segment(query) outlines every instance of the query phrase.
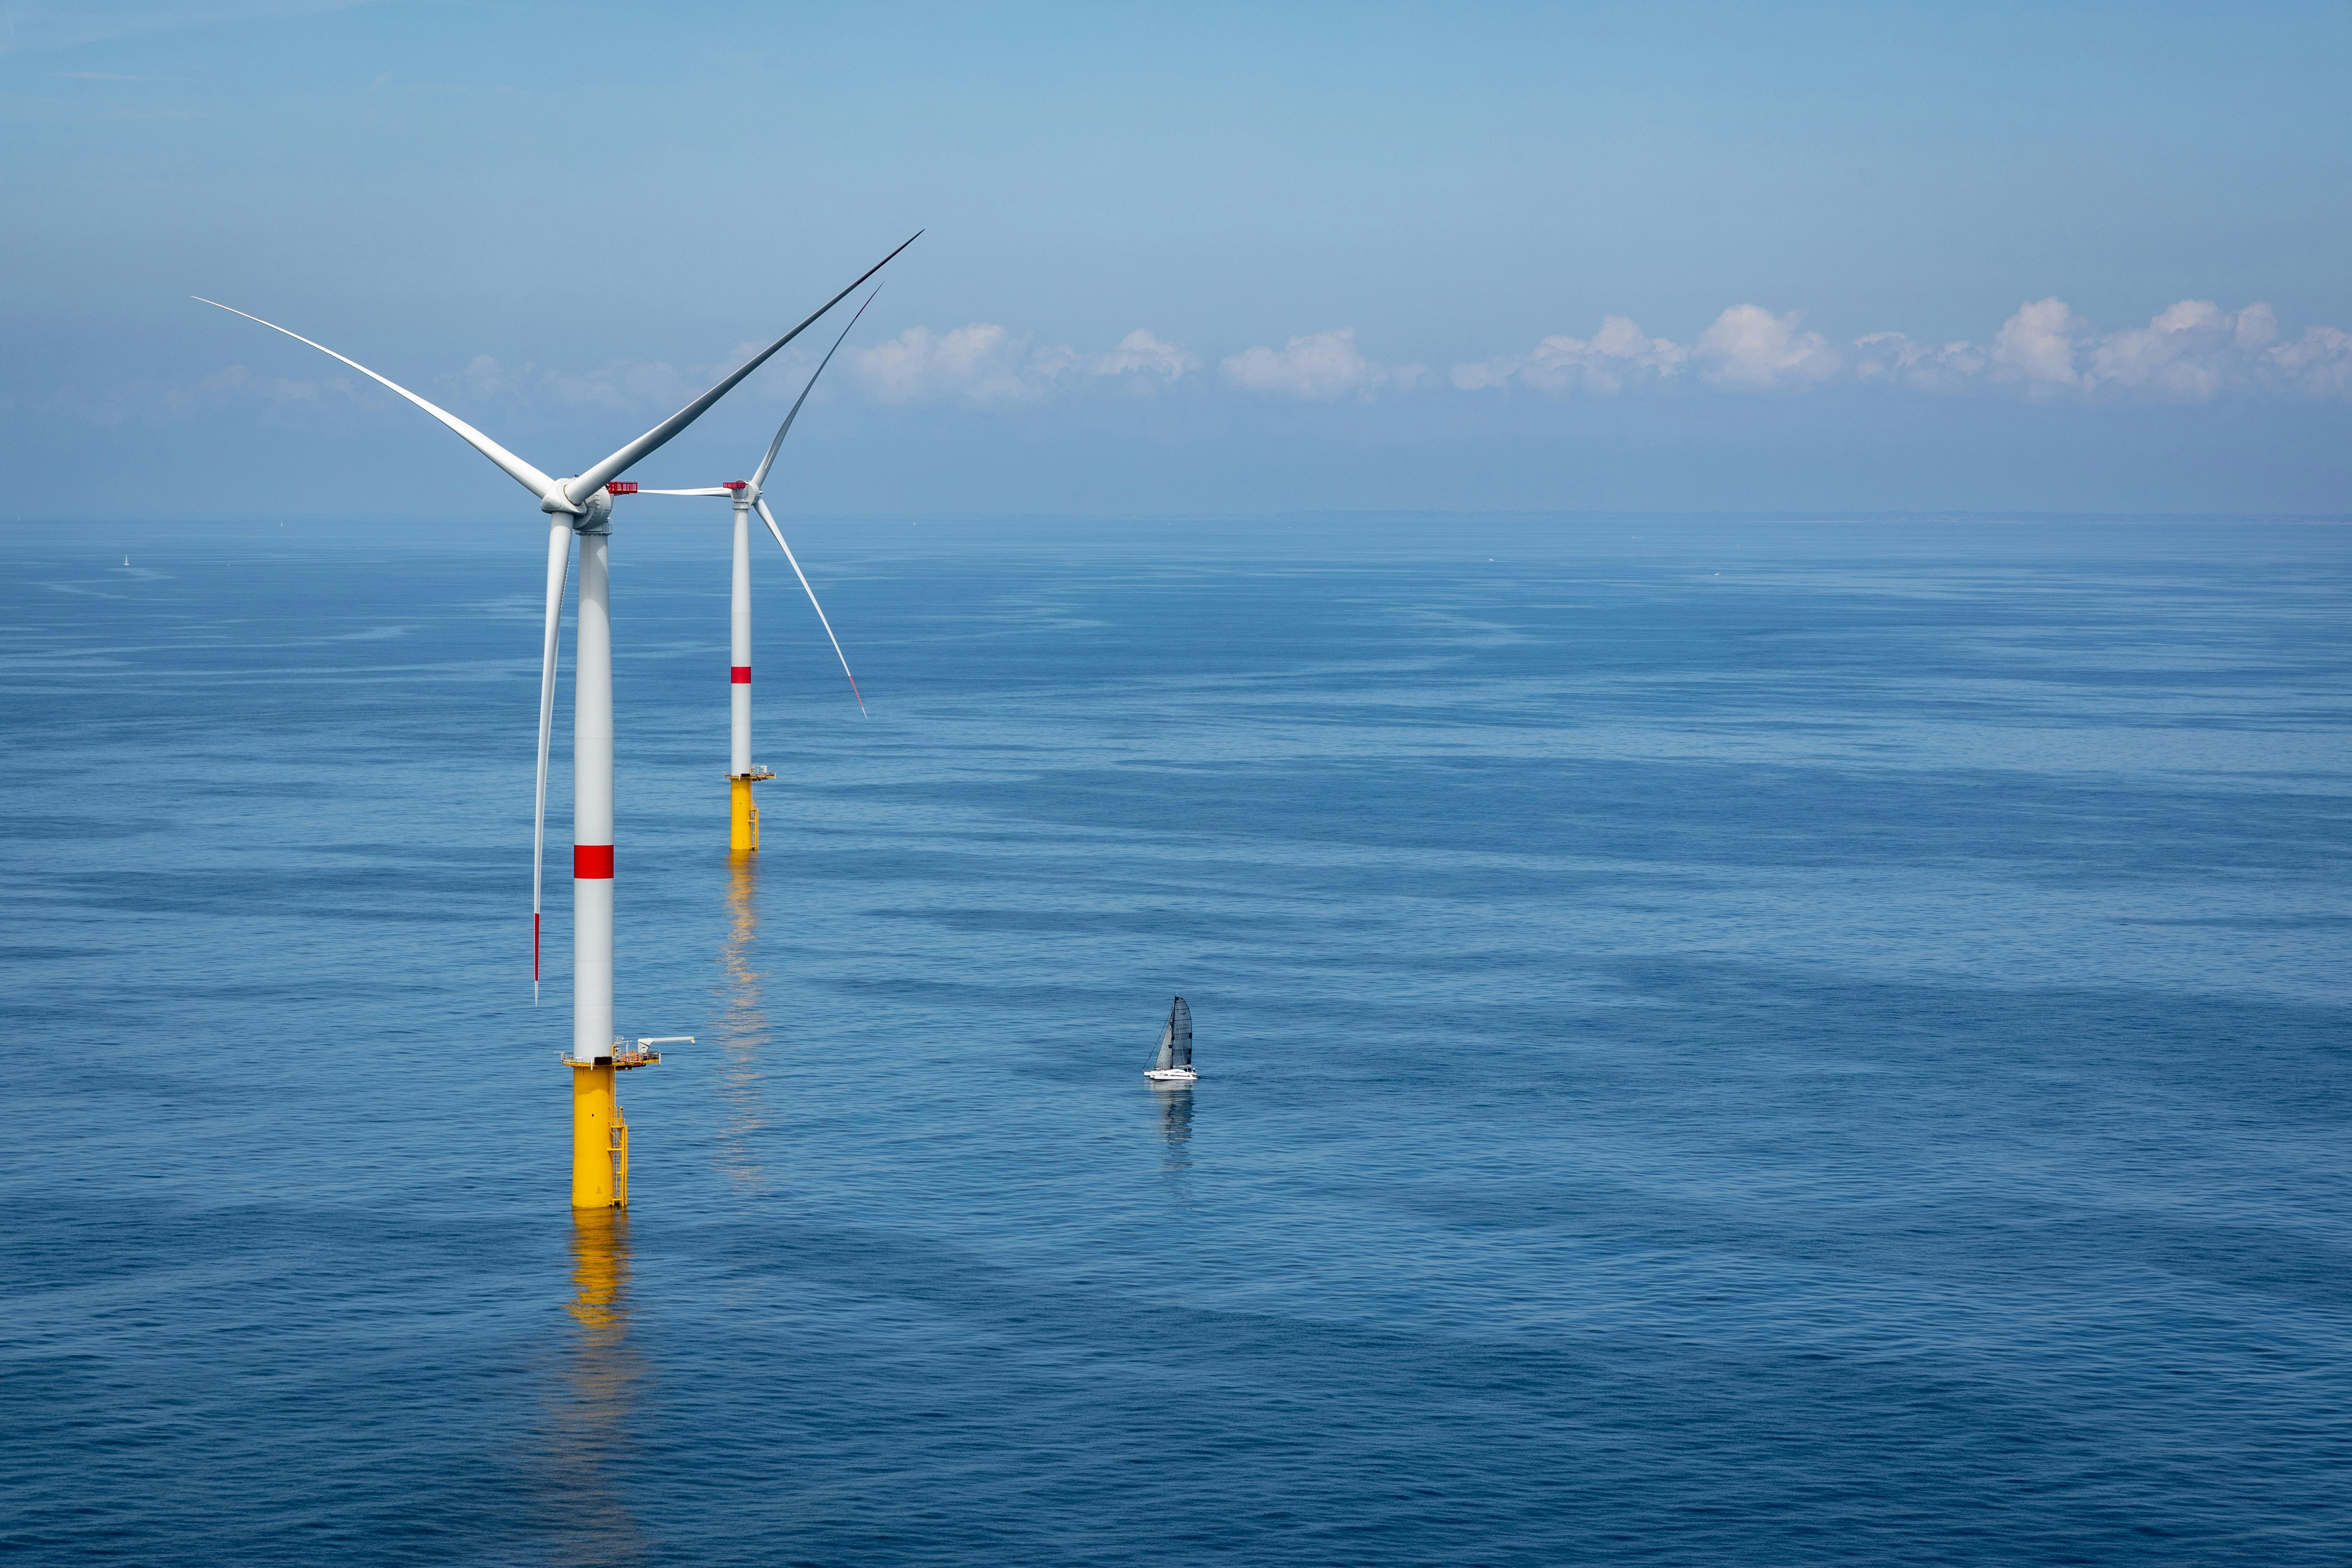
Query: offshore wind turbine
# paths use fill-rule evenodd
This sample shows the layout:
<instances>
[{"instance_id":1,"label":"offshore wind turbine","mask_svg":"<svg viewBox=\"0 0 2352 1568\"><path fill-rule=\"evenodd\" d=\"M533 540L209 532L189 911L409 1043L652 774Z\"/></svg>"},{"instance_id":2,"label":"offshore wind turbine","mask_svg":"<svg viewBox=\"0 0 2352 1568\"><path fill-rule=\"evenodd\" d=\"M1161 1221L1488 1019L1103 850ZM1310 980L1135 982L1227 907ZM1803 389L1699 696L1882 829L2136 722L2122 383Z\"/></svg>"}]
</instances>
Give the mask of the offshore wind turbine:
<instances>
[{"instance_id":1,"label":"offshore wind turbine","mask_svg":"<svg viewBox=\"0 0 2352 1568\"><path fill-rule=\"evenodd\" d=\"M729 498L733 509L733 563L730 615L730 846L731 856L754 852L759 847L759 819L752 785L774 775L751 763L751 637L750 516L754 508L784 552L826 632L863 714L862 695L823 608L767 504L762 489L794 419L824 371L879 290L878 286L846 324L792 406L751 480L734 480L714 487L677 489L645 489L625 486L621 493Z\"/></svg>"},{"instance_id":2,"label":"offshore wind turbine","mask_svg":"<svg viewBox=\"0 0 2352 1568\"><path fill-rule=\"evenodd\" d=\"M200 300L315 348L373 380L440 422L535 496L550 520L539 724L533 870L533 979L537 994L546 790L561 609L575 535L580 555L575 644L572 1045L562 1060L573 1070L573 1155L572 1201L573 1208L624 1207L627 1200L627 1137L614 1089L614 1072L659 1060L654 1047L687 1037L643 1037L631 1051L614 1032L614 772L609 557L613 484L633 465L664 445L919 237L919 230L814 312L671 416L575 476L553 478L440 407L341 353L282 327L210 300Z\"/></svg>"}]
</instances>

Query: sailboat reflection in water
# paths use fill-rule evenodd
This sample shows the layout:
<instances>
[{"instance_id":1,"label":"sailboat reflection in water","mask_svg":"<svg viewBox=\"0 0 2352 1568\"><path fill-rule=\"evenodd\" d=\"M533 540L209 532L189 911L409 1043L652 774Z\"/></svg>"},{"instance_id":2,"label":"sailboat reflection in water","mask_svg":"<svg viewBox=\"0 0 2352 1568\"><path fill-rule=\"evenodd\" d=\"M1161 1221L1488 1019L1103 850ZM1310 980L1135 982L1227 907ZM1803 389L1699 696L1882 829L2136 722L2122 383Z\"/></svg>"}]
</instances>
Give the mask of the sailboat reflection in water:
<instances>
[{"instance_id":1,"label":"sailboat reflection in water","mask_svg":"<svg viewBox=\"0 0 2352 1568\"><path fill-rule=\"evenodd\" d=\"M1154 1084L1152 1092L1159 1114L1160 1130L1165 1142L1164 1166L1171 1173L1189 1170L1191 1163L1187 1146L1191 1138L1193 1115L1193 1097L1187 1084Z\"/></svg>"},{"instance_id":2,"label":"sailboat reflection in water","mask_svg":"<svg viewBox=\"0 0 2352 1568\"><path fill-rule=\"evenodd\" d=\"M1191 1012L1184 999L1179 994L1174 999L1151 1067L1145 1071L1146 1079L1162 1086L1190 1085L1199 1077L1192 1066L1192 1032Z\"/></svg>"}]
</instances>

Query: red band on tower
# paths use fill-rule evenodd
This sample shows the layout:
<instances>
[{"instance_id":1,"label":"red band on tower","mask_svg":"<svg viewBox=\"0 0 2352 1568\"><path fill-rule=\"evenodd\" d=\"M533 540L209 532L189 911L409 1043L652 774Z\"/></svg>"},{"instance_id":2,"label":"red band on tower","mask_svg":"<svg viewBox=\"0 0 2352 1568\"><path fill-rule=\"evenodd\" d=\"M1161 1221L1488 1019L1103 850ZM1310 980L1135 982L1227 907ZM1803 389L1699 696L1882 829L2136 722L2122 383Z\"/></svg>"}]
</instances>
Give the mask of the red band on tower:
<instances>
[{"instance_id":1,"label":"red band on tower","mask_svg":"<svg viewBox=\"0 0 2352 1568\"><path fill-rule=\"evenodd\" d=\"M575 845L573 872L574 879L611 879L614 876L614 847L610 845Z\"/></svg>"},{"instance_id":2,"label":"red band on tower","mask_svg":"<svg viewBox=\"0 0 2352 1568\"><path fill-rule=\"evenodd\" d=\"M731 666L730 670L730 684L751 684L751 666Z\"/></svg>"}]
</instances>

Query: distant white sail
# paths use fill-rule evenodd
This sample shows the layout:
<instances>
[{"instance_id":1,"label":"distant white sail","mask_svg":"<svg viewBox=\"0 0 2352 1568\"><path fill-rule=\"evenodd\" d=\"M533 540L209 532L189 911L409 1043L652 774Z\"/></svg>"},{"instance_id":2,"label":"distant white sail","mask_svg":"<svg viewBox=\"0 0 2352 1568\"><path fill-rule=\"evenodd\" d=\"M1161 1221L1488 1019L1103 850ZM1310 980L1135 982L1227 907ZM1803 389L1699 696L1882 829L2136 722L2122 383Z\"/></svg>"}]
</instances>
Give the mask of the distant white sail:
<instances>
[{"instance_id":1,"label":"distant white sail","mask_svg":"<svg viewBox=\"0 0 2352 1568\"><path fill-rule=\"evenodd\" d=\"M1189 1081L1196 1075L1192 1068L1192 1018L1189 1006L1181 995L1174 998L1151 1065L1147 1070L1147 1076L1159 1079L1178 1079Z\"/></svg>"}]
</instances>

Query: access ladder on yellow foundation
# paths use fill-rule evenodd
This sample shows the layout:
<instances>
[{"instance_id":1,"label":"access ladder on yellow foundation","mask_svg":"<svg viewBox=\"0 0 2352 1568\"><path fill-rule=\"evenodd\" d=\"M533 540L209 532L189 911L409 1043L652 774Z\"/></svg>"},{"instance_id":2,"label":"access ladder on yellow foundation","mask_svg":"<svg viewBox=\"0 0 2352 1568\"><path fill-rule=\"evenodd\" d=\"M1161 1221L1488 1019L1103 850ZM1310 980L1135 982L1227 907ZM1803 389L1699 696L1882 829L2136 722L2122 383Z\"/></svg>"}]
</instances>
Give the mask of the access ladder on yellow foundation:
<instances>
[{"instance_id":1,"label":"access ladder on yellow foundation","mask_svg":"<svg viewBox=\"0 0 2352 1568\"><path fill-rule=\"evenodd\" d=\"M775 776L769 769L755 766L746 773L728 775L730 787L730 855L754 852L759 849L759 815L753 795L753 785Z\"/></svg>"},{"instance_id":2,"label":"access ladder on yellow foundation","mask_svg":"<svg viewBox=\"0 0 2352 1568\"><path fill-rule=\"evenodd\" d=\"M692 1037L642 1037L631 1047L616 1037L611 1054L586 1062L568 1056L560 1058L573 1073L573 1147L572 1205L575 1208L626 1207L628 1183L628 1129L616 1098L616 1073L659 1062L658 1045L695 1042Z\"/></svg>"}]
</instances>

